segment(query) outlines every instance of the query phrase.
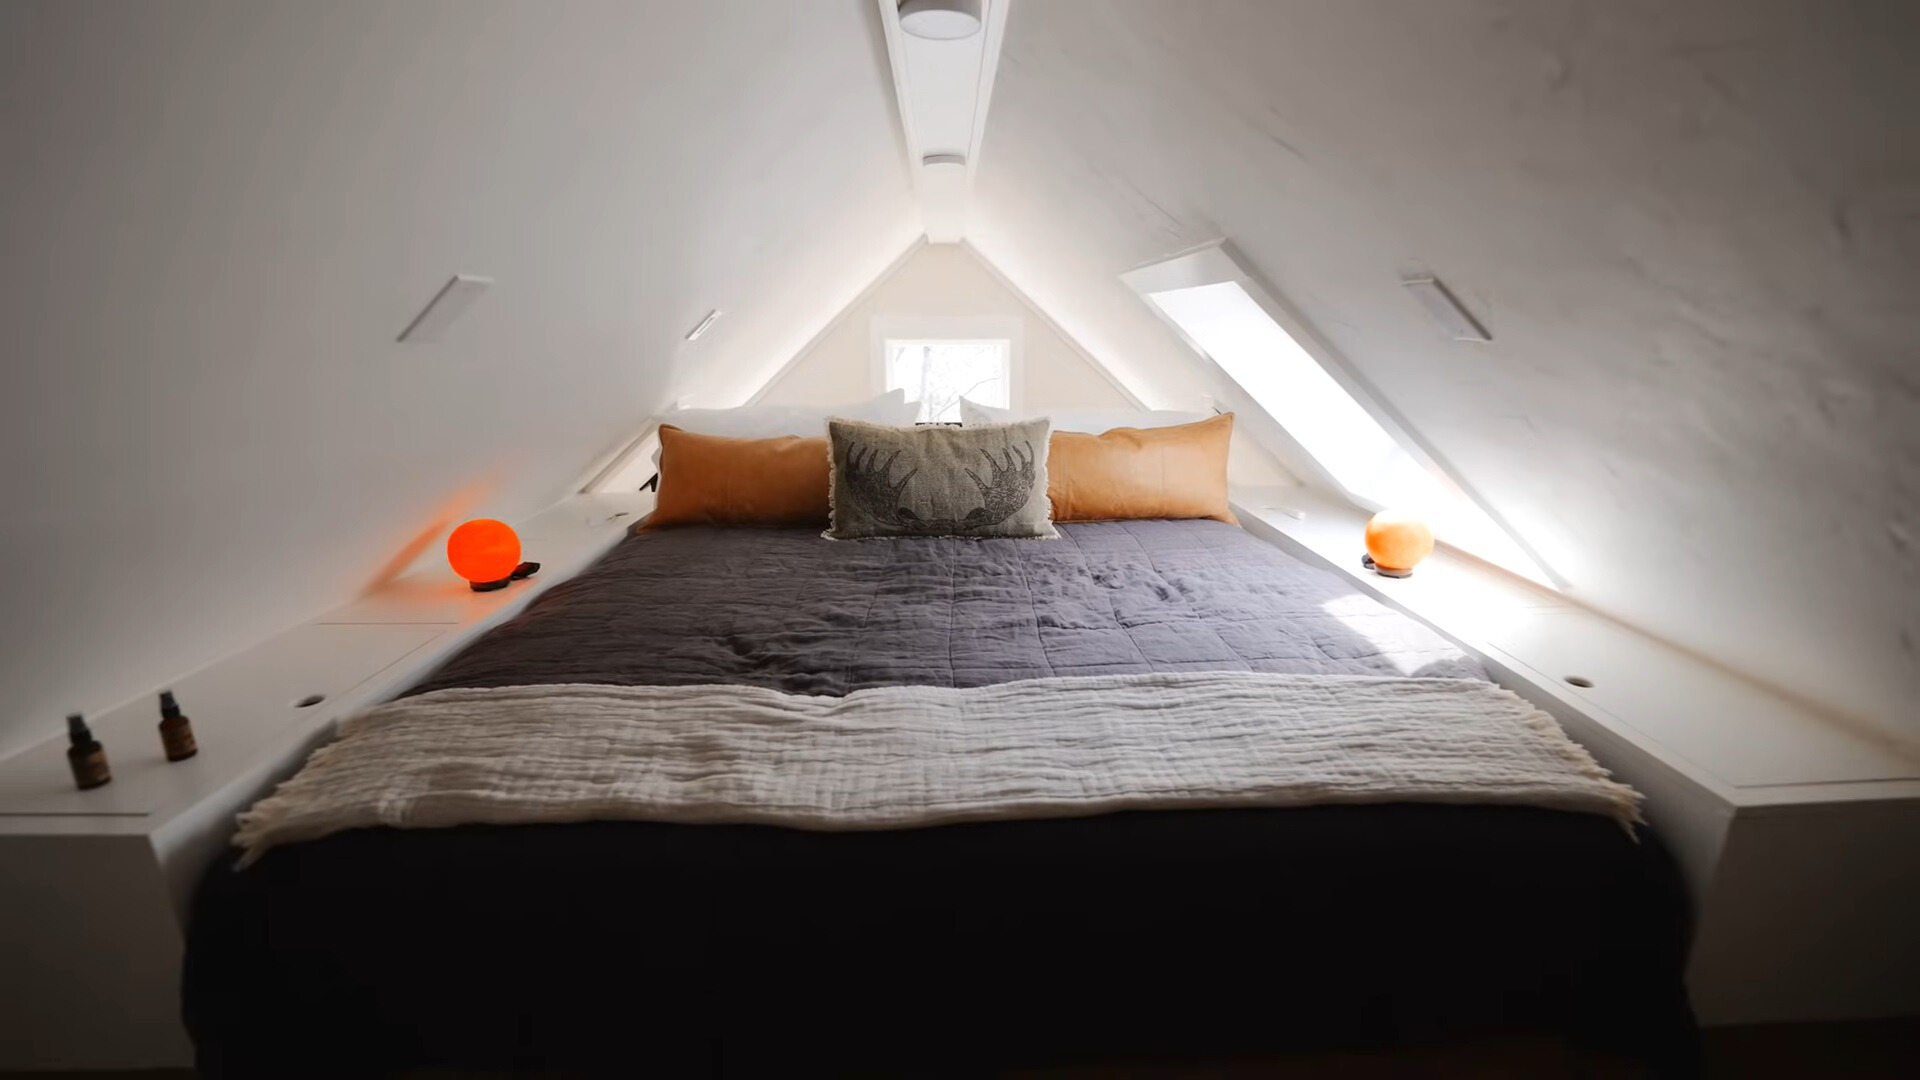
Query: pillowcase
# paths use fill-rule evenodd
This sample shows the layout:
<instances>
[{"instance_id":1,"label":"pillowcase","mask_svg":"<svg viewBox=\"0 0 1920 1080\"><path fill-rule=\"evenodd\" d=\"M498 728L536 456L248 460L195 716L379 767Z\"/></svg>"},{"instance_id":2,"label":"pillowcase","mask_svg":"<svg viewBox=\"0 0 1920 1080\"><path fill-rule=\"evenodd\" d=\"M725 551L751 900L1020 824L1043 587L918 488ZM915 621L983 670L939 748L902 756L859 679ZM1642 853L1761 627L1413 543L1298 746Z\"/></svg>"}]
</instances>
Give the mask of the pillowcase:
<instances>
[{"instance_id":1,"label":"pillowcase","mask_svg":"<svg viewBox=\"0 0 1920 1080\"><path fill-rule=\"evenodd\" d=\"M1097 435L1073 432L1055 432L1051 438L1048 492L1055 522L1074 522L1154 518L1209 518L1237 525L1228 503L1227 463L1234 416L1228 412L1196 423L1151 429L1121 428Z\"/></svg>"},{"instance_id":2,"label":"pillowcase","mask_svg":"<svg viewBox=\"0 0 1920 1080\"><path fill-rule=\"evenodd\" d=\"M824 438L827 418L837 416L883 424L912 424L918 415L919 403L906 401L905 389L897 389L867 400L834 407L792 406L745 406L727 409L675 409L662 416L659 422L677 427L684 432L738 438L764 439L787 435ZM661 460L661 450L655 449L654 462L657 467Z\"/></svg>"},{"instance_id":3,"label":"pillowcase","mask_svg":"<svg viewBox=\"0 0 1920 1080\"><path fill-rule=\"evenodd\" d=\"M1013 424L967 427L936 426L918 427L884 426L835 418L828 423L832 468L832 523L825 535L833 539L932 536L1054 538L1048 492L1049 423L1042 419Z\"/></svg>"},{"instance_id":4,"label":"pillowcase","mask_svg":"<svg viewBox=\"0 0 1920 1080\"><path fill-rule=\"evenodd\" d=\"M1213 414L1199 412L1118 410L1089 410L1051 413L1053 432L1070 431L1097 434L1119 427L1154 428L1199 422ZM960 404L962 424L966 426L1009 422L1015 419L1013 410L978 404L963 397Z\"/></svg>"},{"instance_id":5,"label":"pillowcase","mask_svg":"<svg viewBox=\"0 0 1920 1080\"><path fill-rule=\"evenodd\" d=\"M767 439L744 439L685 432L672 424L659 428L661 447L658 493L653 513L645 521L646 528L696 524L773 527L825 525L828 521L829 479L826 438L785 435Z\"/></svg>"}]
</instances>

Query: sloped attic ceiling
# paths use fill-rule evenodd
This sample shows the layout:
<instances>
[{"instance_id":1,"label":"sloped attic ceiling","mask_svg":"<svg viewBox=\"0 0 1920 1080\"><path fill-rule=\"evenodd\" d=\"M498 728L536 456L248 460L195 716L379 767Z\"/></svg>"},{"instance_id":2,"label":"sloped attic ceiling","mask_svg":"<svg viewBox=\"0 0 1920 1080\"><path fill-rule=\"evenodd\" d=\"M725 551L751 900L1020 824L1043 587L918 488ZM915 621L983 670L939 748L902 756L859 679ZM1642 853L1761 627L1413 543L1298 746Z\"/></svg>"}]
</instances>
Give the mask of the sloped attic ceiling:
<instances>
[{"instance_id":1,"label":"sloped attic ceiling","mask_svg":"<svg viewBox=\"0 0 1920 1080\"><path fill-rule=\"evenodd\" d=\"M14 380L4 402L6 596L0 754L57 729L60 711L107 706L346 598L460 515L521 516L556 498L646 417L681 395L719 406L745 399L918 235L871 0L479 4L448 2L117 6L0 0L0 351ZM1920 507L1914 137L1897 108L1920 95L1903 54L1915 15L1897 5L1735 0L1657 3L1314 0L1025 0L1012 5L968 239L1150 405L1180 405L1209 390L1276 435L1118 281L1121 271L1224 234L1599 607L1832 705L1918 733L1915 519ZM1418 266L1442 273L1494 327L1493 346L1448 345L1393 282ZM395 346L393 336L452 272L499 280L438 346ZM697 344L680 335L713 307L728 314Z\"/></svg>"},{"instance_id":2,"label":"sloped attic ceiling","mask_svg":"<svg viewBox=\"0 0 1920 1080\"><path fill-rule=\"evenodd\" d=\"M1911 104L1920 100L1920 8L1829 0L1699 0L1693 3L1322 0L1050 0L1013 5L982 158L970 237L1006 274L1141 394L1192 376L1192 360L1116 277L1126 269L1225 235L1595 606L1836 709L1920 736L1920 302L1920 151ZM1498 340L1483 346L1449 343L1396 284L1403 270L1437 271L1490 323Z\"/></svg>"},{"instance_id":3,"label":"sloped attic ceiling","mask_svg":"<svg viewBox=\"0 0 1920 1080\"><path fill-rule=\"evenodd\" d=\"M523 4L405 3L21 4L0 2L0 346L9 380L2 407L6 648L0 662L0 754L60 730L63 711L107 707L349 598L413 543L432 541L457 515L525 516L555 500L648 417L682 394L719 406L741 402L919 234L891 107L887 62L871 0ZM395 335L454 272L498 280L438 345L395 345ZM710 307L728 312L697 344L681 337Z\"/></svg>"}]
</instances>

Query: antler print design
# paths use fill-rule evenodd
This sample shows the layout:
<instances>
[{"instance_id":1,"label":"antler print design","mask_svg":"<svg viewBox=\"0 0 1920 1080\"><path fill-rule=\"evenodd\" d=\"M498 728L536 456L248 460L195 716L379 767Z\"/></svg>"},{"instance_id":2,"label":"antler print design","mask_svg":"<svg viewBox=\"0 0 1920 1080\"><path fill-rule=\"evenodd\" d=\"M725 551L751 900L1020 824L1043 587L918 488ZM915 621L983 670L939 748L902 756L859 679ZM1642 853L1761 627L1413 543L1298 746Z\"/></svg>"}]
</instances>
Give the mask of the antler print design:
<instances>
[{"instance_id":1,"label":"antler print design","mask_svg":"<svg viewBox=\"0 0 1920 1080\"><path fill-rule=\"evenodd\" d=\"M960 518L923 518L906 504L903 497L918 468L910 469L896 481L891 478L892 469L903 450L896 449L881 460L881 449L855 444L849 448L841 480L850 498L877 520L915 535L945 534L982 529L1005 520L1027 505L1036 477L1036 459L1031 442L1027 442L1024 454L1017 448L1007 448L998 460L989 450L979 450L990 466L987 480L971 469L963 470L979 489L982 503Z\"/></svg>"},{"instance_id":2,"label":"antler print design","mask_svg":"<svg viewBox=\"0 0 1920 1080\"><path fill-rule=\"evenodd\" d=\"M964 470L980 490L983 505L969 512L960 524L966 528L977 528L999 523L1020 510L1029 500L1035 480L1035 456L1030 441L1023 456L1017 448L1009 447L1004 450L1004 460L996 460L990 451L980 449L990 468L990 480L984 481L971 469Z\"/></svg>"},{"instance_id":3,"label":"antler print design","mask_svg":"<svg viewBox=\"0 0 1920 1080\"><path fill-rule=\"evenodd\" d=\"M902 451L895 449L882 464L878 462L880 450L856 444L849 449L845 472L846 485L854 500L870 514L887 523L902 524L901 496L918 468L910 470L896 482L890 479L891 469Z\"/></svg>"}]
</instances>

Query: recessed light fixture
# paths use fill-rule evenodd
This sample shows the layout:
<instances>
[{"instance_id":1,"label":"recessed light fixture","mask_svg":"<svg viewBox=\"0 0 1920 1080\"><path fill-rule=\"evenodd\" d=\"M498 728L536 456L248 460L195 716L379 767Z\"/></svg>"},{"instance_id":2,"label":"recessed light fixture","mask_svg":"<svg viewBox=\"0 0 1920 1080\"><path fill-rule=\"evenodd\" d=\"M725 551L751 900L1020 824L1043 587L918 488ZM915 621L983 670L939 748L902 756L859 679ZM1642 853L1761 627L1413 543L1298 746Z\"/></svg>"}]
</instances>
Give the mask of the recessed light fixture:
<instances>
[{"instance_id":1,"label":"recessed light fixture","mask_svg":"<svg viewBox=\"0 0 1920 1080\"><path fill-rule=\"evenodd\" d=\"M719 309L713 309L693 328L685 336L685 340L694 341L703 335L712 326L722 313Z\"/></svg>"},{"instance_id":2,"label":"recessed light fixture","mask_svg":"<svg viewBox=\"0 0 1920 1080\"><path fill-rule=\"evenodd\" d=\"M1401 283L1411 293L1454 340L1478 342L1491 342L1492 336L1439 279L1429 276L1405 278Z\"/></svg>"},{"instance_id":3,"label":"recessed light fixture","mask_svg":"<svg viewBox=\"0 0 1920 1080\"><path fill-rule=\"evenodd\" d=\"M956 40L971 37L981 30L983 0L900 0L898 10L901 27L908 35L930 40Z\"/></svg>"}]
</instances>

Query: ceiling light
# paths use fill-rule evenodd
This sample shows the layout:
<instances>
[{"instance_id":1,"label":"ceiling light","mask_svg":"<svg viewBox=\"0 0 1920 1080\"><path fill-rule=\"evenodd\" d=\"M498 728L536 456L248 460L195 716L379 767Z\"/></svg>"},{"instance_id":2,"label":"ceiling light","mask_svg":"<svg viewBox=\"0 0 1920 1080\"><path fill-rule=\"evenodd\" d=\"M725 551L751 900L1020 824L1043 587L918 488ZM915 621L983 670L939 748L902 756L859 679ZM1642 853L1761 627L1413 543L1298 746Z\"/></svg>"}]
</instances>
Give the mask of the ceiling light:
<instances>
[{"instance_id":1,"label":"ceiling light","mask_svg":"<svg viewBox=\"0 0 1920 1080\"><path fill-rule=\"evenodd\" d=\"M955 40L970 37L979 32L982 26L981 15L983 0L901 0L898 9L901 27L907 34L924 39L939 40Z\"/></svg>"}]
</instances>

